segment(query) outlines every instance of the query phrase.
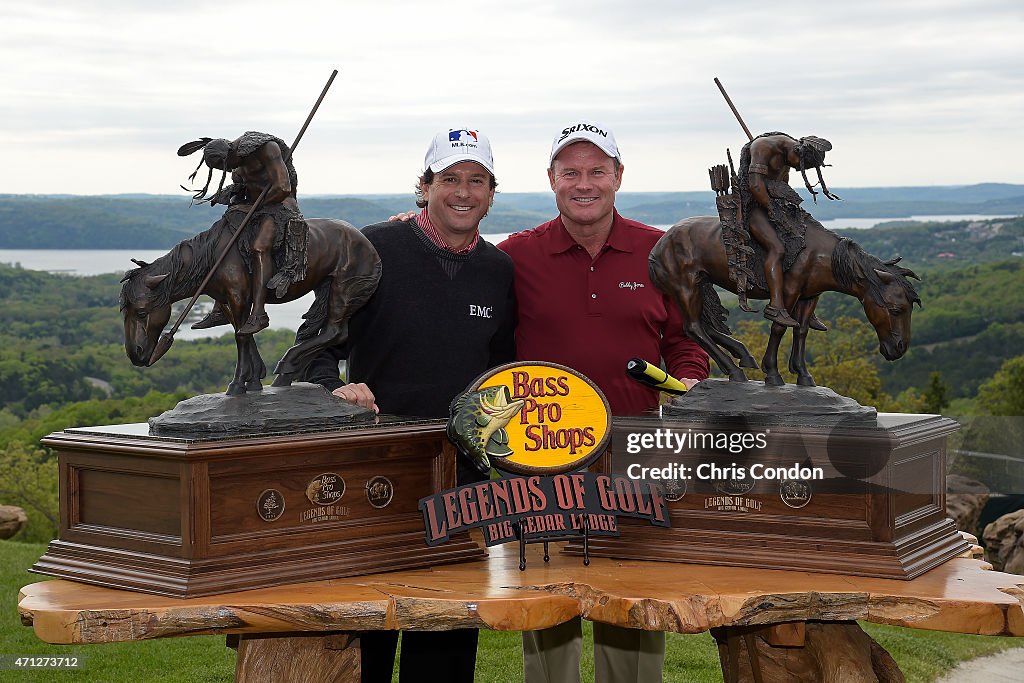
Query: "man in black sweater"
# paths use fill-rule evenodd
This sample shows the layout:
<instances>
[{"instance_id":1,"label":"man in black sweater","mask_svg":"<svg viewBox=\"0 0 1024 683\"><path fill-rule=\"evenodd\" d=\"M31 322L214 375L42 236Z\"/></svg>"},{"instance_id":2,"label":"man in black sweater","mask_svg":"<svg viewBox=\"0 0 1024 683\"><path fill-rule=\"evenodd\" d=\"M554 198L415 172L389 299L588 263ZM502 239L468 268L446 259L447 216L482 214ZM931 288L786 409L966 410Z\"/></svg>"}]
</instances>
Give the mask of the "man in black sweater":
<instances>
[{"instance_id":1,"label":"man in black sweater","mask_svg":"<svg viewBox=\"0 0 1024 683\"><path fill-rule=\"evenodd\" d=\"M409 222L394 221L367 226L362 230L380 254L383 277L368 304L352 317L347 347L322 352L307 368L304 379L324 386L343 399L390 414L438 418L447 417L451 400L487 369L514 360L514 300L511 259L479 236L478 224L490 208L496 186L489 140L476 130L454 129L437 134L428 149L417 193L421 213ZM473 681L477 636L475 628L438 632L405 632L401 652L400 681ZM362 681L390 682L398 635L395 631L362 632ZM469 483L487 478L459 456L458 484ZM348 384L339 379L338 360L347 359Z\"/></svg>"}]
</instances>

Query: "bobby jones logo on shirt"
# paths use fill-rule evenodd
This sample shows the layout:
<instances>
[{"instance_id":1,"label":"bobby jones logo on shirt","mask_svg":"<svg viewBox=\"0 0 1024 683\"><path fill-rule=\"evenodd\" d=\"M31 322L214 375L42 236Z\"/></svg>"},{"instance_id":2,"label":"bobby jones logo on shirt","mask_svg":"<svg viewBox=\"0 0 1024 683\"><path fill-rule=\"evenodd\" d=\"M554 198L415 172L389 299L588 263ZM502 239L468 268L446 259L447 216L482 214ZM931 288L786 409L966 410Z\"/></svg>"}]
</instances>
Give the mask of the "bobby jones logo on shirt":
<instances>
[{"instance_id":1,"label":"bobby jones logo on shirt","mask_svg":"<svg viewBox=\"0 0 1024 683\"><path fill-rule=\"evenodd\" d=\"M645 285L642 283L634 281L620 281L618 285L619 289L629 289L632 291L639 289L645 288Z\"/></svg>"}]
</instances>

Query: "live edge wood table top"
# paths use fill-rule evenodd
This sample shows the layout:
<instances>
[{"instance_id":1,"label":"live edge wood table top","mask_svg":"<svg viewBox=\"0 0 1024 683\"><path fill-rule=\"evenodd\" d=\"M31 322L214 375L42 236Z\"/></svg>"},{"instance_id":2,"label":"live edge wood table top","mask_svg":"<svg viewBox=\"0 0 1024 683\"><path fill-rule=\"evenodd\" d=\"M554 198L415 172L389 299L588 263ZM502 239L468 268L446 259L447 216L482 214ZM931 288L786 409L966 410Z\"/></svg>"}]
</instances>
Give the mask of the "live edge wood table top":
<instances>
[{"instance_id":1,"label":"live edge wood table top","mask_svg":"<svg viewBox=\"0 0 1024 683\"><path fill-rule=\"evenodd\" d=\"M539 546L529 547L527 570L519 571L516 545L492 548L487 560L428 569L392 572L187 599L157 596L57 580L35 583L22 588L18 606L24 623L32 626L40 639L55 644L114 642L202 634L313 633L385 629L440 630L467 627L520 631L549 627L579 615L589 620L651 630L697 633L718 627L769 625L787 622L860 620L922 629L991 635L1024 636L1024 577L991 571L985 562L958 557L910 581L800 572L593 558L589 567L583 567L580 557L565 555L552 548L550 563L544 564Z\"/></svg>"}]
</instances>

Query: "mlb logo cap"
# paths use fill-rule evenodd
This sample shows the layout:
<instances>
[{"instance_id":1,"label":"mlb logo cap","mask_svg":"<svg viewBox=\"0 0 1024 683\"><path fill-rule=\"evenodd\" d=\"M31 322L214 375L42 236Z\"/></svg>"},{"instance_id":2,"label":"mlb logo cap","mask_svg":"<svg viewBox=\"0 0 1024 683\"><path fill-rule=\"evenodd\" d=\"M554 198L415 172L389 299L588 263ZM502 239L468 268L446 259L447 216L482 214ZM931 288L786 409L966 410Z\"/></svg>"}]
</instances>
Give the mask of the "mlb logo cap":
<instances>
[{"instance_id":1,"label":"mlb logo cap","mask_svg":"<svg viewBox=\"0 0 1024 683\"><path fill-rule=\"evenodd\" d=\"M563 148L573 143L583 141L590 142L598 147L608 156L621 162L621 156L613 134L610 129L594 122L578 121L563 128L554 138L549 159L549 166Z\"/></svg>"},{"instance_id":2,"label":"mlb logo cap","mask_svg":"<svg viewBox=\"0 0 1024 683\"><path fill-rule=\"evenodd\" d=\"M493 157L489 141L485 135L476 130L463 128L443 131L436 135L426 153L424 167L438 173L459 162L470 161L478 163L494 177Z\"/></svg>"}]
</instances>

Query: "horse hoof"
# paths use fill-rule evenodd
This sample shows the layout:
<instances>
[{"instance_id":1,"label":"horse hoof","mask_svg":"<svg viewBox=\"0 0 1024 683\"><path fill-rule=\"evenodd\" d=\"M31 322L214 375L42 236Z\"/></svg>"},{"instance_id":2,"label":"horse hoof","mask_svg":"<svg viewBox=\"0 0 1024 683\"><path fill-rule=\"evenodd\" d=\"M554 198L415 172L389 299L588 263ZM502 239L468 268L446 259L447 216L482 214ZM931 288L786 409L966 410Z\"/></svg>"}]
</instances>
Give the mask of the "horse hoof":
<instances>
[{"instance_id":1,"label":"horse hoof","mask_svg":"<svg viewBox=\"0 0 1024 683\"><path fill-rule=\"evenodd\" d=\"M797 385L802 386L813 387L817 386L812 376L807 375L798 377L797 381Z\"/></svg>"},{"instance_id":2,"label":"horse hoof","mask_svg":"<svg viewBox=\"0 0 1024 683\"><path fill-rule=\"evenodd\" d=\"M745 382L749 380L743 372L739 372L737 373L730 373L729 381L734 382Z\"/></svg>"},{"instance_id":3,"label":"horse hoof","mask_svg":"<svg viewBox=\"0 0 1024 683\"><path fill-rule=\"evenodd\" d=\"M766 375L764 382L766 386L784 386L785 382L781 375Z\"/></svg>"},{"instance_id":4,"label":"horse hoof","mask_svg":"<svg viewBox=\"0 0 1024 683\"><path fill-rule=\"evenodd\" d=\"M275 377L272 383L272 387L287 387L291 386L292 382L292 375L288 374L280 374Z\"/></svg>"},{"instance_id":5,"label":"horse hoof","mask_svg":"<svg viewBox=\"0 0 1024 683\"><path fill-rule=\"evenodd\" d=\"M261 382L257 380L251 380L245 383L245 387L247 391L263 391L263 386Z\"/></svg>"},{"instance_id":6,"label":"horse hoof","mask_svg":"<svg viewBox=\"0 0 1024 683\"><path fill-rule=\"evenodd\" d=\"M231 382L228 386L225 392L226 395L231 396L243 395L247 392L245 384L238 382Z\"/></svg>"},{"instance_id":7,"label":"horse hoof","mask_svg":"<svg viewBox=\"0 0 1024 683\"><path fill-rule=\"evenodd\" d=\"M750 357L740 359L740 367L743 368L758 370L759 366L755 359Z\"/></svg>"}]
</instances>

